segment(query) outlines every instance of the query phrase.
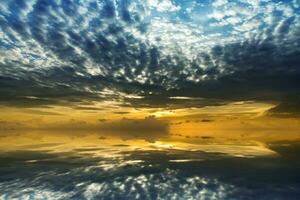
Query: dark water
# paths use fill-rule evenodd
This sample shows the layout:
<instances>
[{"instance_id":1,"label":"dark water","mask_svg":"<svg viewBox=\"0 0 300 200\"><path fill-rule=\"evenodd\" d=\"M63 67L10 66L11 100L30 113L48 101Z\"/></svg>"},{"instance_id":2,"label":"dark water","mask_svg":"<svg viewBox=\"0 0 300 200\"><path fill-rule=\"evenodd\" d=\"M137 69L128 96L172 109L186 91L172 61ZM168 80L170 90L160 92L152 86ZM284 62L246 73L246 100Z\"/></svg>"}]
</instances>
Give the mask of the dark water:
<instances>
[{"instance_id":1,"label":"dark water","mask_svg":"<svg viewBox=\"0 0 300 200\"><path fill-rule=\"evenodd\" d=\"M296 142L268 144L268 148L275 154L267 155L251 156L251 153L243 156L237 156L233 154L218 152L199 150L167 148L130 148L130 145L124 142L108 147L100 143L95 146L86 146L70 149L55 151L62 143L56 143L24 145L20 149L1 151L0 156L0 199L129 199L246 199L264 199L268 200L285 199L300 199L300 143Z\"/></svg>"}]
</instances>

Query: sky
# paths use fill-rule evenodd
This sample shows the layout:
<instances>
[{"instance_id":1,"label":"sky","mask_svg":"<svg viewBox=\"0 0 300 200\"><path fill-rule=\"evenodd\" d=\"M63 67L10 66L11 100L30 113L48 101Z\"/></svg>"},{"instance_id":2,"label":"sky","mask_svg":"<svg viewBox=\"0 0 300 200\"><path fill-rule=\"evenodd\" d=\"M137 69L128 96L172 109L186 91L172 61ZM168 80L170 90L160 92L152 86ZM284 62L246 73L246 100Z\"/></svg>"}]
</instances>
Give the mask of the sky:
<instances>
[{"instance_id":1,"label":"sky","mask_svg":"<svg viewBox=\"0 0 300 200\"><path fill-rule=\"evenodd\" d=\"M242 0L238 1L220 0L213 1L205 0L83 0L5 0L0 3L0 82L1 128L36 124L37 127L46 122L52 126L62 121L69 123L103 122L108 119L120 120L126 118L143 120L152 115L158 118L167 117L200 116L200 120L209 117L227 116L247 116L251 118L260 116L287 117L298 117L300 112L300 67L300 0L273 1L269 0Z\"/></svg>"},{"instance_id":2,"label":"sky","mask_svg":"<svg viewBox=\"0 0 300 200\"><path fill-rule=\"evenodd\" d=\"M0 0L0 199L118 199L243 199L300 199L300 0Z\"/></svg>"}]
</instances>

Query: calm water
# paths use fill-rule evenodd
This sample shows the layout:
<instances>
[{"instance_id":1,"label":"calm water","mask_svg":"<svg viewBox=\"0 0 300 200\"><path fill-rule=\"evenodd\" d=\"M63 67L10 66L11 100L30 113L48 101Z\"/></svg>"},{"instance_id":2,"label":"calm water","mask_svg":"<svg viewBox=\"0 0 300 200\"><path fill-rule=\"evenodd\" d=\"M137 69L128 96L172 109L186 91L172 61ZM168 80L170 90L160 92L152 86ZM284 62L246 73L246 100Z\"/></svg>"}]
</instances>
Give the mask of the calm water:
<instances>
[{"instance_id":1,"label":"calm water","mask_svg":"<svg viewBox=\"0 0 300 200\"><path fill-rule=\"evenodd\" d=\"M153 199L273 199L300 199L300 142L282 141L263 143L255 141L234 142L218 141L209 137L202 137L191 140L180 140L172 137L164 138L154 141L141 138L124 138L117 136L108 137L100 134L88 133L64 133L38 132L16 133L1 133L0 174L0 199Z\"/></svg>"}]
</instances>

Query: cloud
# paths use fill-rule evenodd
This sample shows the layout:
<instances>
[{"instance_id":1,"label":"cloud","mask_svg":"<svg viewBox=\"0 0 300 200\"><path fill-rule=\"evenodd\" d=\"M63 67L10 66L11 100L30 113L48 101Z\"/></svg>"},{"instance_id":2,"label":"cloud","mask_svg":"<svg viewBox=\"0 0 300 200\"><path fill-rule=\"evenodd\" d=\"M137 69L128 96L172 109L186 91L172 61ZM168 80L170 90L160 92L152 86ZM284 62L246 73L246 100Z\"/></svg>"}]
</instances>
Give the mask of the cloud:
<instances>
[{"instance_id":1,"label":"cloud","mask_svg":"<svg viewBox=\"0 0 300 200\"><path fill-rule=\"evenodd\" d=\"M269 115L279 117L299 117L300 115L300 108L299 99L294 99L284 102L281 103L275 107L271 109L266 113Z\"/></svg>"},{"instance_id":2,"label":"cloud","mask_svg":"<svg viewBox=\"0 0 300 200\"><path fill-rule=\"evenodd\" d=\"M2 120L0 120L0 131L6 131L13 130L22 129L26 128L26 125L20 122L15 121L15 122L8 121ZM6 133L5 132L3 136L5 137Z\"/></svg>"},{"instance_id":3,"label":"cloud","mask_svg":"<svg viewBox=\"0 0 300 200\"><path fill-rule=\"evenodd\" d=\"M72 136L76 136L80 137L90 133L98 134L100 139L103 139L107 137L113 137L120 138L124 140L139 139L145 140L149 142L153 142L162 138L165 138L169 136L169 122L166 120L161 120L154 117L156 116L149 116L142 119L132 119L124 118L117 120L98 119L97 123L91 123L81 120L72 119L68 121L60 121L48 123L45 123L41 126L37 127L33 127L29 130L41 131L45 130L48 131L52 131L61 133L72 134ZM0 122L0 129L8 123L14 124L10 122ZM20 129L25 127L16 127L13 129Z\"/></svg>"},{"instance_id":4,"label":"cloud","mask_svg":"<svg viewBox=\"0 0 300 200\"><path fill-rule=\"evenodd\" d=\"M144 139L150 142L153 142L158 139L165 137L167 137L169 133L169 125L167 121L157 120L154 116L150 116L143 119L130 119L124 118L118 121L109 122L105 123L101 123L100 130L108 132L111 136L111 134L120 136L123 139Z\"/></svg>"},{"instance_id":5,"label":"cloud","mask_svg":"<svg viewBox=\"0 0 300 200\"><path fill-rule=\"evenodd\" d=\"M215 120L209 119L202 119L201 122L207 122L205 123L213 122Z\"/></svg>"},{"instance_id":6,"label":"cloud","mask_svg":"<svg viewBox=\"0 0 300 200\"><path fill-rule=\"evenodd\" d=\"M169 106L178 107L191 105L185 101L172 101L168 98L176 96L201 97L206 100L200 100L198 106L221 104L234 100L275 100L298 95L299 88L300 20L298 1L285 2L261 1L219 1L198 3L198 1L161 1L119 0L50 1L41 0L23 1L11 0L0 4L0 101L2 105L28 107L62 104L73 107L81 103L111 100L134 106L159 107ZM29 99L25 97L37 97Z\"/></svg>"}]
</instances>

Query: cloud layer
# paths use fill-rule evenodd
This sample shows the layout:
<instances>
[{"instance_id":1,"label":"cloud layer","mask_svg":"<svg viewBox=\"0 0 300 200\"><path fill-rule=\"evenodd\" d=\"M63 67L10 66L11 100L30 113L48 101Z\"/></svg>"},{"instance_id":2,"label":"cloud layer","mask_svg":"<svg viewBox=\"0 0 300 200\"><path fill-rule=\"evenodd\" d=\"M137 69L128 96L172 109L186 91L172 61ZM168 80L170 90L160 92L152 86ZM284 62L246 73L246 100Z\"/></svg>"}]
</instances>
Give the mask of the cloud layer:
<instances>
[{"instance_id":1,"label":"cloud layer","mask_svg":"<svg viewBox=\"0 0 300 200\"><path fill-rule=\"evenodd\" d=\"M299 98L300 72L300 4L298 0L284 1L263 0L259 1L230 1L224 0L212 1L154 0L57 0L53 1L39 0L9 0L0 4L0 99L3 104L17 106L28 106L81 103L105 100L115 100L138 106L159 106L172 104L174 96L200 97L199 106L222 103L232 100L286 100Z\"/></svg>"}]
</instances>

